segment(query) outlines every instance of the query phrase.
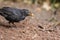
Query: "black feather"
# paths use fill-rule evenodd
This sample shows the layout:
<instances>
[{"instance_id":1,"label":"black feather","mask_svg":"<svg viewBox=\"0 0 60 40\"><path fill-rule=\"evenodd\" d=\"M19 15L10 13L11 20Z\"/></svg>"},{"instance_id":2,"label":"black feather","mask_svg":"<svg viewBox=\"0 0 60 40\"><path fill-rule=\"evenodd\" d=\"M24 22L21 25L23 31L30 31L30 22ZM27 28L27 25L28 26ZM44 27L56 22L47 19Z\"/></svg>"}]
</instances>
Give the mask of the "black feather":
<instances>
[{"instance_id":1,"label":"black feather","mask_svg":"<svg viewBox=\"0 0 60 40\"><path fill-rule=\"evenodd\" d=\"M8 23L20 22L18 21L24 20L27 15L28 17L29 11L30 10L24 9L20 9L8 7L4 7L0 9L0 15L4 17L6 17L4 18L10 22Z\"/></svg>"}]
</instances>

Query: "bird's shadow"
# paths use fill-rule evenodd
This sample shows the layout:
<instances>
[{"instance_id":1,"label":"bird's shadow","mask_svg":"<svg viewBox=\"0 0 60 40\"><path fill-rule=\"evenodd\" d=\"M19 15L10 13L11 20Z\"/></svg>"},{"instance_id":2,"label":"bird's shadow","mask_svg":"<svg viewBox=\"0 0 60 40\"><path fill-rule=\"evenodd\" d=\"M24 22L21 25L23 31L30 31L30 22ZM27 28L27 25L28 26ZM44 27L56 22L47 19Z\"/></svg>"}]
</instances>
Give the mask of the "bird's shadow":
<instances>
[{"instance_id":1,"label":"bird's shadow","mask_svg":"<svg viewBox=\"0 0 60 40\"><path fill-rule=\"evenodd\" d=\"M16 28L16 26L10 26L12 25L0 23L0 26L7 28L12 28L12 27Z\"/></svg>"}]
</instances>

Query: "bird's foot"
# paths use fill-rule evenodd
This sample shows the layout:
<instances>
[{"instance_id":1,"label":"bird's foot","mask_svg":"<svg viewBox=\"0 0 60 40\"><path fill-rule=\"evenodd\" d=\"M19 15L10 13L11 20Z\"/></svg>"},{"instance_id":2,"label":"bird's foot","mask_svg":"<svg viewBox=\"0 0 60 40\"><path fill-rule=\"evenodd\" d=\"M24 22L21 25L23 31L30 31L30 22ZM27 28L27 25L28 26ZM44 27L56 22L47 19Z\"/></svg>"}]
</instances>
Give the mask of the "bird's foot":
<instances>
[{"instance_id":1,"label":"bird's foot","mask_svg":"<svg viewBox=\"0 0 60 40\"><path fill-rule=\"evenodd\" d=\"M11 26L17 28L16 25L13 25Z\"/></svg>"},{"instance_id":2,"label":"bird's foot","mask_svg":"<svg viewBox=\"0 0 60 40\"><path fill-rule=\"evenodd\" d=\"M11 22L9 22L9 27L13 27L17 28L15 24L14 23L13 21L11 25Z\"/></svg>"}]
</instances>

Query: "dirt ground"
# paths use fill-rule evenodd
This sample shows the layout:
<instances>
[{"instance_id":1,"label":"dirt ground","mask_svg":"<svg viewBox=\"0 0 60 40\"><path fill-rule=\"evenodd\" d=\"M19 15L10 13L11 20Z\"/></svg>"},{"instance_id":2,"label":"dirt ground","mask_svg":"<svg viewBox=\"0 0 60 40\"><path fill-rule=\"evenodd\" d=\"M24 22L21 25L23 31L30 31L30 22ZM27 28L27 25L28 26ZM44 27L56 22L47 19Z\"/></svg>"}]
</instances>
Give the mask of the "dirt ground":
<instances>
[{"instance_id":1,"label":"dirt ground","mask_svg":"<svg viewBox=\"0 0 60 40\"><path fill-rule=\"evenodd\" d=\"M7 24L8 26L8 22L4 17L0 16L0 40L60 40L60 13L59 15L60 11L59 13L60 9L58 10L57 14L54 16L53 14L53 12L51 10L49 11L44 10L39 7L35 5L31 5L21 4L15 3L5 2L1 2L0 5L0 7L2 7L6 6L20 8L21 9L22 8L28 9L33 12L31 13L34 13L34 16L33 17L29 17L31 16L24 18L26 19L21 21L18 23L14 23L16 24L16 28L12 26L11 28L6 27ZM54 17L55 19L52 21L49 20L53 17L53 15Z\"/></svg>"}]
</instances>

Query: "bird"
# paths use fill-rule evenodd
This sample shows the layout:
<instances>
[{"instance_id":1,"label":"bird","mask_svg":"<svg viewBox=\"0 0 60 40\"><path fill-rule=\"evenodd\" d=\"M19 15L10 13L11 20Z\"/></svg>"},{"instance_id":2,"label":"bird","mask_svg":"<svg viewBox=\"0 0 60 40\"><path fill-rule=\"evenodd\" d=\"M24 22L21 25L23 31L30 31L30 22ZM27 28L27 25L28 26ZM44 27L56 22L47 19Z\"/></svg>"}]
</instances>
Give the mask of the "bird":
<instances>
[{"instance_id":1,"label":"bird","mask_svg":"<svg viewBox=\"0 0 60 40\"><path fill-rule=\"evenodd\" d=\"M23 20L28 16L33 16L33 13L27 9L21 9L10 7L4 7L0 8L0 15L4 17L8 22L10 24L11 23L16 26L14 23L17 22L19 22Z\"/></svg>"}]
</instances>

